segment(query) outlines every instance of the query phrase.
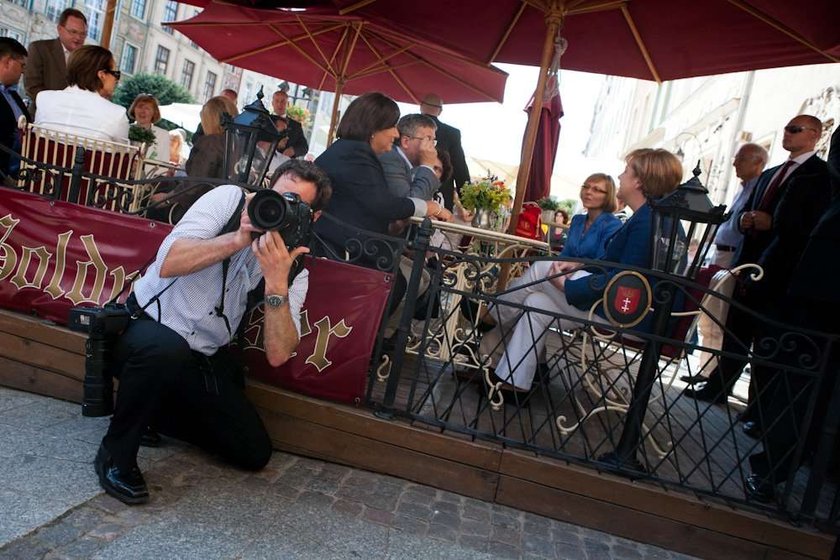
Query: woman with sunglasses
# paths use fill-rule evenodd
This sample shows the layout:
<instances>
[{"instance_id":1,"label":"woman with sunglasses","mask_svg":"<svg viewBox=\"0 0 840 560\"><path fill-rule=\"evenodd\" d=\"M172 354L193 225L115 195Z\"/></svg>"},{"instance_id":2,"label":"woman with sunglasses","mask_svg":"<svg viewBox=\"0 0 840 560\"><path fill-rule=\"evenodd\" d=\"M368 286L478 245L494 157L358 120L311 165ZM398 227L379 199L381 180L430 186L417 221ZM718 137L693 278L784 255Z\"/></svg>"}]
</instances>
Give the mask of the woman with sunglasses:
<instances>
[{"instance_id":1,"label":"woman with sunglasses","mask_svg":"<svg viewBox=\"0 0 840 560\"><path fill-rule=\"evenodd\" d=\"M37 111L35 124L44 128L90 138L127 143L129 125L125 108L110 101L121 75L120 71L115 69L115 59L108 49L94 45L85 45L73 51L68 61L67 68L68 87L62 90L46 90L39 93L36 99Z\"/></svg>"}]
</instances>

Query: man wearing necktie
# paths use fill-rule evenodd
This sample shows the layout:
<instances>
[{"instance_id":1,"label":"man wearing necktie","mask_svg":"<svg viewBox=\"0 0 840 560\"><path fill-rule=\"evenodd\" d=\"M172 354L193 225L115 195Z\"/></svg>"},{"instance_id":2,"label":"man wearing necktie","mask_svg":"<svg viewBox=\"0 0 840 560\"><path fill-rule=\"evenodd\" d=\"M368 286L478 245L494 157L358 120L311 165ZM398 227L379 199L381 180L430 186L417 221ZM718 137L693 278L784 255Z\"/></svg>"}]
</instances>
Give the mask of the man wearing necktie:
<instances>
[{"instance_id":1,"label":"man wearing necktie","mask_svg":"<svg viewBox=\"0 0 840 560\"><path fill-rule=\"evenodd\" d=\"M273 94L272 101L272 108L274 112L274 117L275 123L280 122L286 124L284 129L288 129L288 138L281 141L278 145L278 151L290 158L302 157L306 155L308 151L308 143L304 135L301 123L289 118L286 113L286 109L288 102L288 93L284 90L278 90ZM278 125L279 131L283 125Z\"/></svg>"},{"instance_id":2,"label":"man wearing necktie","mask_svg":"<svg viewBox=\"0 0 840 560\"><path fill-rule=\"evenodd\" d=\"M17 85L26 65L27 51L23 45L14 39L3 36L0 40L0 143L6 148L19 153L21 148L19 124L22 117L28 123L31 119L26 107L17 91ZM19 158L4 151L0 150L0 182L9 183L10 179L16 176L20 162Z\"/></svg>"},{"instance_id":3,"label":"man wearing necktie","mask_svg":"<svg viewBox=\"0 0 840 560\"><path fill-rule=\"evenodd\" d=\"M748 263L757 263L763 267L765 275L760 281L748 281L733 294L734 301L764 316L780 319L785 305L785 294L796 264L811 231L831 199L826 162L816 156L815 147L821 135L822 123L818 118L808 115L799 115L791 120L784 128L782 147L791 154L786 163L764 171L744 208L737 217L744 239L732 262L733 267ZM701 388L684 390L687 396L708 402L725 403L747 360L739 358L724 357ZM726 330L722 351L746 357L752 342L760 336L763 322L736 306L731 306L726 323ZM750 435L759 435L760 426L755 426ZM751 387L751 394L759 388Z\"/></svg>"}]
</instances>

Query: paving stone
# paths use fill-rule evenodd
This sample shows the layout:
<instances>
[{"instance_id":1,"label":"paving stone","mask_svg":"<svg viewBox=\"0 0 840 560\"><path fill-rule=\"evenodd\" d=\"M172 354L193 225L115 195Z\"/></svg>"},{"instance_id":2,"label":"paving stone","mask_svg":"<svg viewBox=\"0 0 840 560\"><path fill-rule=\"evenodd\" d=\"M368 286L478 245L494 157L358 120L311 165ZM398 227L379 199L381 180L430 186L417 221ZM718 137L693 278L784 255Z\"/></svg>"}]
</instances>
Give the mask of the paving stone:
<instances>
[{"instance_id":1,"label":"paving stone","mask_svg":"<svg viewBox=\"0 0 840 560\"><path fill-rule=\"evenodd\" d=\"M102 510L107 513L111 514L115 514L130 507L126 504L107 494L103 493L90 500L87 504L88 506Z\"/></svg>"},{"instance_id":2,"label":"paving stone","mask_svg":"<svg viewBox=\"0 0 840 560\"><path fill-rule=\"evenodd\" d=\"M611 547L612 556L617 560L633 560L640 559L644 557L642 553L638 548L624 544L619 543Z\"/></svg>"},{"instance_id":3,"label":"paving stone","mask_svg":"<svg viewBox=\"0 0 840 560\"><path fill-rule=\"evenodd\" d=\"M446 512L450 513L454 515L459 515L460 509L460 504L438 500L431 504L431 508L433 511Z\"/></svg>"},{"instance_id":4,"label":"paving stone","mask_svg":"<svg viewBox=\"0 0 840 560\"><path fill-rule=\"evenodd\" d=\"M523 522L523 532L527 534L538 535L551 539L551 520L535 515L525 515Z\"/></svg>"},{"instance_id":5,"label":"paving stone","mask_svg":"<svg viewBox=\"0 0 840 560\"><path fill-rule=\"evenodd\" d=\"M332 508L334 511L346 514L352 517L356 517L362 513L365 508L361 503L344 499L338 499L333 503Z\"/></svg>"},{"instance_id":6,"label":"paving stone","mask_svg":"<svg viewBox=\"0 0 840 560\"><path fill-rule=\"evenodd\" d=\"M398 514L394 516L392 523L392 527L399 530L410 534L421 535L425 535L428 529L428 521L414 517L412 517Z\"/></svg>"},{"instance_id":7,"label":"paving stone","mask_svg":"<svg viewBox=\"0 0 840 560\"><path fill-rule=\"evenodd\" d=\"M64 558L71 560L87 560L93 557L104 546L104 542L94 538L82 537L62 547L56 551Z\"/></svg>"},{"instance_id":8,"label":"paving stone","mask_svg":"<svg viewBox=\"0 0 840 560\"><path fill-rule=\"evenodd\" d=\"M505 511L493 511L491 519L492 525L511 529L516 531L520 531L521 525L520 520L517 516Z\"/></svg>"},{"instance_id":9,"label":"paving stone","mask_svg":"<svg viewBox=\"0 0 840 560\"><path fill-rule=\"evenodd\" d=\"M524 552L543 558L553 558L555 549L554 544L549 538L535 536L533 535L525 535L522 539L522 548Z\"/></svg>"},{"instance_id":10,"label":"paving stone","mask_svg":"<svg viewBox=\"0 0 840 560\"><path fill-rule=\"evenodd\" d=\"M392 512L371 508L365 508L362 517L367 520L384 525L388 525L392 522L394 515Z\"/></svg>"},{"instance_id":11,"label":"paving stone","mask_svg":"<svg viewBox=\"0 0 840 560\"><path fill-rule=\"evenodd\" d=\"M427 493L420 493L413 490L408 490L401 495L400 500L404 502L427 506L430 506L436 499L434 495L430 495Z\"/></svg>"},{"instance_id":12,"label":"paving stone","mask_svg":"<svg viewBox=\"0 0 840 560\"><path fill-rule=\"evenodd\" d=\"M493 541L489 541L487 548L487 552L495 558L518 559L522 556L521 550L517 547L507 543Z\"/></svg>"},{"instance_id":13,"label":"paving stone","mask_svg":"<svg viewBox=\"0 0 840 560\"><path fill-rule=\"evenodd\" d=\"M431 517L432 511L428 506L403 502L397 506L397 513L401 515L427 520Z\"/></svg>"},{"instance_id":14,"label":"paving stone","mask_svg":"<svg viewBox=\"0 0 840 560\"><path fill-rule=\"evenodd\" d=\"M94 528L87 535L87 536L107 541L112 541L125 532L126 526L121 524L113 523L106 523Z\"/></svg>"},{"instance_id":15,"label":"paving stone","mask_svg":"<svg viewBox=\"0 0 840 560\"><path fill-rule=\"evenodd\" d=\"M39 529L35 534L39 541L51 548L57 548L77 538L82 535L83 531L79 526L67 522L59 521L58 522L48 525Z\"/></svg>"},{"instance_id":16,"label":"paving stone","mask_svg":"<svg viewBox=\"0 0 840 560\"><path fill-rule=\"evenodd\" d=\"M458 538L458 543L463 547L482 552L486 552L489 540L486 537L473 535L461 534Z\"/></svg>"},{"instance_id":17,"label":"paving stone","mask_svg":"<svg viewBox=\"0 0 840 560\"><path fill-rule=\"evenodd\" d=\"M321 507L330 507L334 501L334 498L325 494L319 492L305 491L300 494L296 500L298 504L306 505L318 508Z\"/></svg>"},{"instance_id":18,"label":"paving stone","mask_svg":"<svg viewBox=\"0 0 840 560\"><path fill-rule=\"evenodd\" d=\"M492 516L492 510L488 507L477 507L473 504L463 504L462 518L470 519L488 524L491 524Z\"/></svg>"},{"instance_id":19,"label":"paving stone","mask_svg":"<svg viewBox=\"0 0 840 560\"><path fill-rule=\"evenodd\" d=\"M377 492L368 493L363 496L360 501L369 507L389 511L394 511L397 506L399 498L399 494L390 490L389 493L381 494Z\"/></svg>"},{"instance_id":20,"label":"paving stone","mask_svg":"<svg viewBox=\"0 0 840 560\"><path fill-rule=\"evenodd\" d=\"M460 530L462 534L480 536L486 538L490 536L491 532L491 526L487 523L470 519L464 519L461 521Z\"/></svg>"},{"instance_id":21,"label":"paving stone","mask_svg":"<svg viewBox=\"0 0 840 560\"><path fill-rule=\"evenodd\" d=\"M31 560L37 558L41 558L50 551L49 547L32 536L28 536L12 542L0 548L0 558L7 560Z\"/></svg>"},{"instance_id":22,"label":"paving stone","mask_svg":"<svg viewBox=\"0 0 840 560\"><path fill-rule=\"evenodd\" d=\"M491 531L491 540L509 544L517 547L521 542L521 534L518 529L505 526L493 525Z\"/></svg>"},{"instance_id":23,"label":"paving stone","mask_svg":"<svg viewBox=\"0 0 840 560\"><path fill-rule=\"evenodd\" d=\"M438 511L433 511L430 520L431 523L439 524L449 526L457 529L461 523L460 517L456 514Z\"/></svg>"},{"instance_id":24,"label":"paving stone","mask_svg":"<svg viewBox=\"0 0 840 560\"><path fill-rule=\"evenodd\" d=\"M588 556L593 559L609 559L611 556L611 550L608 544L587 537L583 541L583 546L586 551Z\"/></svg>"},{"instance_id":25,"label":"paving stone","mask_svg":"<svg viewBox=\"0 0 840 560\"><path fill-rule=\"evenodd\" d=\"M449 525L432 522L429 526L427 533L429 537L436 538L452 542L456 542L458 535L457 528Z\"/></svg>"},{"instance_id":26,"label":"paving stone","mask_svg":"<svg viewBox=\"0 0 840 560\"><path fill-rule=\"evenodd\" d=\"M566 560L587 560L590 559L582 546L565 543L555 543L555 558Z\"/></svg>"},{"instance_id":27,"label":"paving stone","mask_svg":"<svg viewBox=\"0 0 840 560\"><path fill-rule=\"evenodd\" d=\"M438 491L438 500L442 502L452 503L458 506L461 506L463 498L459 495L451 492L443 491Z\"/></svg>"}]
</instances>

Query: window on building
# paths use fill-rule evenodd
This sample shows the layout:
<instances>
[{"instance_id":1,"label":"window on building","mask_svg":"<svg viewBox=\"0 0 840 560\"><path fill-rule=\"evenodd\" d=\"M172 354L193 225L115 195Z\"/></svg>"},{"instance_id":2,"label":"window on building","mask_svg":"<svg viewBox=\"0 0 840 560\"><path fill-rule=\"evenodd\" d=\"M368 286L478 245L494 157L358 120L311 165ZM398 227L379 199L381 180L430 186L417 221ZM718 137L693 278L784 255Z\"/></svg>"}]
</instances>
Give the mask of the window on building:
<instances>
[{"instance_id":1,"label":"window on building","mask_svg":"<svg viewBox=\"0 0 840 560\"><path fill-rule=\"evenodd\" d=\"M181 76L181 85L187 89L191 89L195 68L195 64L191 61L185 59L184 63Z\"/></svg>"},{"instance_id":2,"label":"window on building","mask_svg":"<svg viewBox=\"0 0 840 560\"><path fill-rule=\"evenodd\" d=\"M146 4L146 0L131 0L130 13L132 16L143 21L145 18Z\"/></svg>"},{"instance_id":3,"label":"window on building","mask_svg":"<svg viewBox=\"0 0 840 560\"><path fill-rule=\"evenodd\" d=\"M29 3L28 0L9 0L11 4L24 7L28 7Z\"/></svg>"},{"instance_id":4,"label":"window on building","mask_svg":"<svg viewBox=\"0 0 840 560\"><path fill-rule=\"evenodd\" d=\"M85 0L85 10L88 21L88 36L96 41L100 41L103 26L105 7L105 0Z\"/></svg>"},{"instance_id":5,"label":"window on building","mask_svg":"<svg viewBox=\"0 0 840 560\"><path fill-rule=\"evenodd\" d=\"M177 10L178 6L176 1L169 0L164 4L163 22L171 22L177 20ZM163 26L163 31L171 35L175 32L171 27Z\"/></svg>"},{"instance_id":6,"label":"window on building","mask_svg":"<svg viewBox=\"0 0 840 560\"><path fill-rule=\"evenodd\" d=\"M25 44L24 37L24 33L17 29L9 27L0 27L0 37L8 37L14 39L23 44Z\"/></svg>"},{"instance_id":7,"label":"window on building","mask_svg":"<svg viewBox=\"0 0 840 560\"><path fill-rule=\"evenodd\" d=\"M170 56L170 51L169 49L159 45L157 49L154 64L154 72L161 75L166 75Z\"/></svg>"},{"instance_id":8,"label":"window on building","mask_svg":"<svg viewBox=\"0 0 840 560\"><path fill-rule=\"evenodd\" d=\"M123 49L119 67L123 73L132 74L135 72L136 63L138 52L138 48L125 42Z\"/></svg>"},{"instance_id":9,"label":"window on building","mask_svg":"<svg viewBox=\"0 0 840 560\"><path fill-rule=\"evenodd\" d=\"M205 102L211 98L214 94L216 86L217 80L217 74L209 71L206 74L203 95L203 99Z\"/></svg>"},{"instance_id":10,"label":"window on building","mask_svg":"<svg viewBox=\"0 0 840 560\"><path fill-rule=\"evenodd\" d=\"M48 19L57 22L62 11L71 5L72 0L47 0L45 8L45 13Z\"/></svg>"}]
</instances>

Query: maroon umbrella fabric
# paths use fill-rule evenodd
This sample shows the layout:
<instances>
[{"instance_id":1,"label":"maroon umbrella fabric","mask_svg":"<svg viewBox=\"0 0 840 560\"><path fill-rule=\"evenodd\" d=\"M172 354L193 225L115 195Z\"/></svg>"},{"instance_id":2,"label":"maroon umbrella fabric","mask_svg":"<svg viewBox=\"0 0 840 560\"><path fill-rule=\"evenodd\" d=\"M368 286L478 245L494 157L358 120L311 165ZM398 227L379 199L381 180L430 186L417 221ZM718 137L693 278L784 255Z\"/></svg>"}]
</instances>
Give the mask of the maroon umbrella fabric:
<instances>
[{"instance_id":1,"label":"maroon umbrella fabric","mask_svg":"<svg viewBox=\"0 0 840 560\"><path fill-rule=\"evenodd\" d=\"M838 22L838 0L809 0L805 3L786 0L639 0L627 1L599 0L493 0L491 7L486 0L404 2L397 0L334 0L340 11L409 26L416 32L432 38L477 60L539 65L547 27L546 16L554 5L561 22L561 32L570 45L563 59L563 68L567 69L661 81L689 77L765 68L840 61L840 26Z\"/></svg>"},{"instance_id":2,"label":"maroon umbrella fabric","mask_svg":"<svg viewBox=\"0 0 840 560\"><path fill-rule=\"evenodd\" d=\"M524 201L536 201L550 195L551 180L557 152L561 127L560 119L564 115L556 77L555 75L550 78L553 82L547 86L541 111L530 173L525 192ZM533 103L533 97L525 110L530 113Z\"/></svg>"},{"instance_id":3,"label":"maroon umbrella fabric","mask_svg":"<svg viewBox=\"0 0 840 560\"><path fill-rule=\"evenodd\" d=\"M399 101L416 104L428 92L435 92L452 103L490 101L502 101L507 74L487 64L476 62L463 55L440 46L433 41L404 30L392 23L386 25L370 22L361 17L337 15L333 9L315 9L299 12L282 9L264 10L212 1L200 14L186 21L167 24L187 36L219 61L322 90L351 94L379 91Z\"/></svg>"}]
</instances>

